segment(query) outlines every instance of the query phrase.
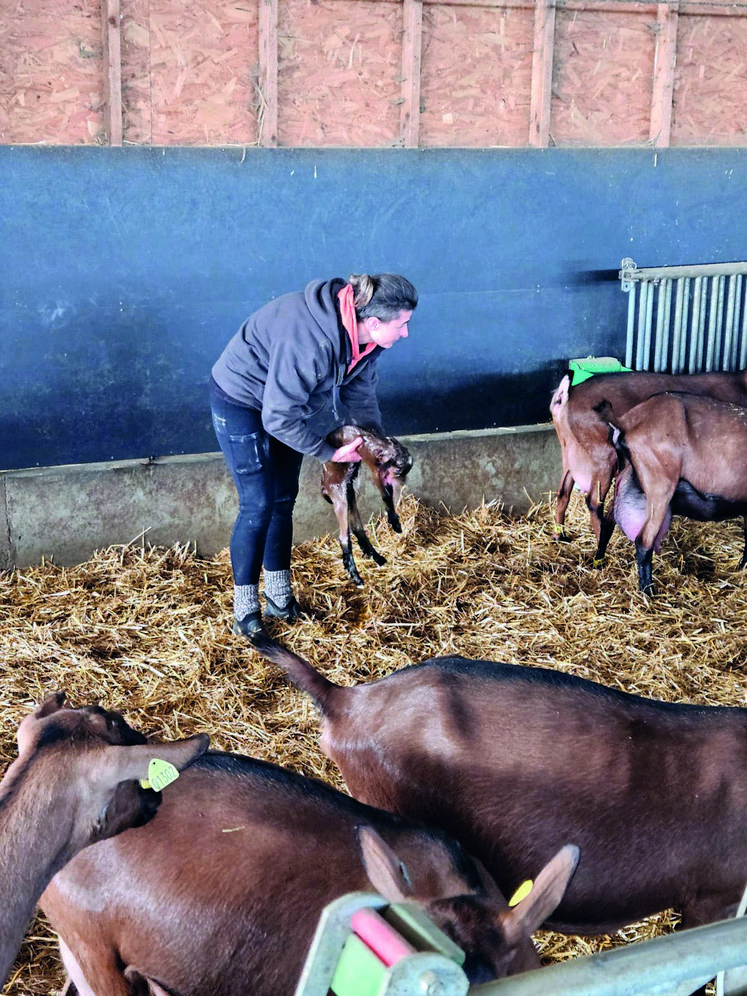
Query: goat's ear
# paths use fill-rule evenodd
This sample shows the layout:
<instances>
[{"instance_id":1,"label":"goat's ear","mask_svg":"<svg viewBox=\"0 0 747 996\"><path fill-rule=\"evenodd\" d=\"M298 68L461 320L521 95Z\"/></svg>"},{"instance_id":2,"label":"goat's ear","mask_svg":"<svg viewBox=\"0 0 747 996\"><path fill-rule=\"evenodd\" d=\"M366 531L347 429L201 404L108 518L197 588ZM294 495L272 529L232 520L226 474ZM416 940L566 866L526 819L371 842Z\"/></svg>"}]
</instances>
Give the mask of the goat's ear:
<instances>
[{"instance_id":1,"label":"goat's ear","mask_svg":"<svg viewBox=\"0 0 747 996\"><path fill-rule=\"evenodd\" d=\"M413 890L409 875L404 864L374 829L370 827L359 827L357 832L366 874L377 892L391 902L399 902L411 898Z\"/></svg>"},{"instance_id":2,"label":"goat's ear","mask_svg":"<svg viewBox=\"0 0 747 996\"><path fill-rule=\"evenodd\" d=\"M62 709L66 698L66 693L62 689L45 697L34 714L37 719L41 719Z\"/></svg>"},{"instance_id":3,"label":"goat's ear","mask_svg":"<svg viewBox=\"0 0 747 996\"><path fill-rule=\"evenodd\" d=\"M205 734L198 734L183 740L167 743L156 742L142 745L130 746L115 746L107 748L104 756L107 760L108 769L104 776L115 781L138 780L148 779L150 762L154 759L167 762L180 771L187 767L207 750L210 738Z\"/></svg>"},{"instance_id":4,"label":"goat's ear","mask_svg":"<svg viewBox=\"0 0 747 996\"><path fill-rule=\"evenodd\" d=\"M532 885L529 893L507 912L501 914L501 920L506 938L509 942L518 944L522 939L537 930L559 904L576 867L579 856L579 850L577 846L569 844L562 848L541 871Z\"/></svg>"}]
</instances>

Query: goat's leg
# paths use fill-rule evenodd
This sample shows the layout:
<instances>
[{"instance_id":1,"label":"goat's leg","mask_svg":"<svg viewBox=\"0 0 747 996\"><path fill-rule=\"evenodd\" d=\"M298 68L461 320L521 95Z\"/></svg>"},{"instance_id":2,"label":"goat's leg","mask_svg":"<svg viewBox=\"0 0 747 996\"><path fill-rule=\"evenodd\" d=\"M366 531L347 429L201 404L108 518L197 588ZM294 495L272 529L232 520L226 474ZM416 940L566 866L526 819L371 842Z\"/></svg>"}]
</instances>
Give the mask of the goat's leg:
<instances>
[{"instance_id":1,"label":"goat's leg","mask_svg":"<svg viewBox=\"0 0 747 996\"><path fill-rule=\"evenodd\" d=\"M386 563L386 558L381 555L373 546L367 535L361 519L354 490L351 485L349 489L347 505L349 518L349 525L352 532L355 536L362 553L380 566Z\"/></svg>"},{"instance_id":2,"label":"goat's leg","mask_svg":"<svg viewBox=\"0 0 747 996\"><path fill-rule=\"evenodd\" d=\"M133 996L134 991L116 964L110 951L102 952L98 957L90 952L86 961L93 960L97 967L93 971L89 968L85 975L81 964L63 940L59 938L58 942L62 961L69 978L63 991L66 996ZM89 977L92 981L89 985Z\"/></svg>"},{"instance_id":3,"label":"goat's leg","mask_svg":"<svg viewBox=\"0 0 747 996\"><path fill-rule=\"evenodd\" d=\"M567 536L564 526L565 517L574 485L574 478L572 472L568 469L564 469L563 475L560 484L556 493L556 501L554 531L554 538L556 542L570 542L570 537Z\"/></svg>"}]
</instances>

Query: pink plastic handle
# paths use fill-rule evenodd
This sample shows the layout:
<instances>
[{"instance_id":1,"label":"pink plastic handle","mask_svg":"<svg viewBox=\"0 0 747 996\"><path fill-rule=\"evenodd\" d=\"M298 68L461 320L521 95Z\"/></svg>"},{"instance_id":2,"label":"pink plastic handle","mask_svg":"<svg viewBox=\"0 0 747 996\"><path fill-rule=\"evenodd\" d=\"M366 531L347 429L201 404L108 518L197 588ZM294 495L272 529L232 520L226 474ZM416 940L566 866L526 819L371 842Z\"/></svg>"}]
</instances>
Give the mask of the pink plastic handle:
<instances>
[{"instance_id":1,"label":"pink plastic handle","mask_svg":"<svg viewBox=\"0 0 747 996\"><path fill-rule=\"evenodd\" d=\"M372 908L362 908L352 915L351 922L354 933L370 947L384 965L390 966L407 956L414 953L416 949L408 942Z\"/></svg>"}]
</instances>

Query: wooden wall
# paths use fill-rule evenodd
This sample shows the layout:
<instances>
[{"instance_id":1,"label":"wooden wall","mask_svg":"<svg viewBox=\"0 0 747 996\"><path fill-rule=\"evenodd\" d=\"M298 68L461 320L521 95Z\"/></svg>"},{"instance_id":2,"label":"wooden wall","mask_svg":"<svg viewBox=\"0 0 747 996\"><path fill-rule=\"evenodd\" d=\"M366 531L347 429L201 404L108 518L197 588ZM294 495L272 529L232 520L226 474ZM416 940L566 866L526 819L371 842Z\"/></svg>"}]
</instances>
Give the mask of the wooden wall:
<instances>
[{"instance_id":1,"label":"wooden wall","mask_svg":"<svg viewBox=\"0 0 747 996\"><path fill-rule=\"evenodd\" d=\"M0 19L0 144L218 145L391 147L666 146L738 146L747 144L747 2L669 0L658 4L623 0L168 0L12 0Z\"/></svg>"}]
</instances>

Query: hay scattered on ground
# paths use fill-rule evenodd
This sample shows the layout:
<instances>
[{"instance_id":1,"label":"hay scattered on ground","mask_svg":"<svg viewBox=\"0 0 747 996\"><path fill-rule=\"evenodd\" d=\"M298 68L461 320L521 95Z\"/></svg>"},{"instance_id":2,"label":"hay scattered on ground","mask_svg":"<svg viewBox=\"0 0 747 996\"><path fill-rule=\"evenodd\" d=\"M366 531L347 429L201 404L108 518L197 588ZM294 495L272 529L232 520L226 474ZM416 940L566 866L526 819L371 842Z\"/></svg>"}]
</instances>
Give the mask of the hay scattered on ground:
<instances>
[{"instance_id":1,"label":"hay scattered on ground","mask_svg":"<svg viewBox=\"0 0 747 996\"><path fill-rule=\"evenodd\" d=\"M554 544L550 503L537 504L526 516L511 520L495 503L455 516L442 515L406 496L400 509L404 534L393 535L384 520L374 519L368 530L389 562L381 569L357 555L367 588L359 591L347 581L333 536L298 546L294 558L295 587L316 618L294 627L270 621L270 630L340 684L367 681L415 661L447 653L555 668L638 693L675 701L731 705L747 705L747 574L735 570L742 548L740 523L698 524L677 520L653 566L658 596L650 601L638 593L632 545L616 532L603 570L590 567L594 545L581 499L575 496L568 523L577 540L570 544ZM103 549L81 566L63 569L52 563L0 575L0 772L14 758L17 723L46 692L64 687L73 706L96 700L123 713L133 726L168 739L208 730L214 747L259 756L342 786L336 770L321 753L314 707L270 666L230 632L232 583L227 550L211 560L200 560L187 545L167 549L132 546ZM53 936L41 917L33 925L4 994L8 996L59 993L63 979ZM669 931L676 920L667 912L610 937L580 940L546 932L538 936L544 957L553 962Z\"/></svg>"}]
</instances>

